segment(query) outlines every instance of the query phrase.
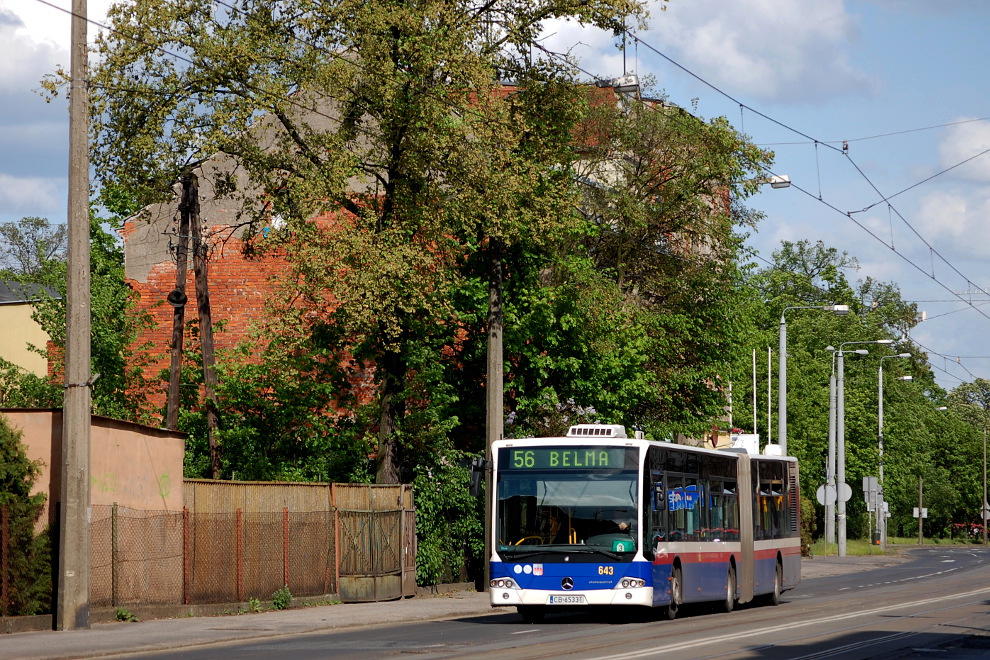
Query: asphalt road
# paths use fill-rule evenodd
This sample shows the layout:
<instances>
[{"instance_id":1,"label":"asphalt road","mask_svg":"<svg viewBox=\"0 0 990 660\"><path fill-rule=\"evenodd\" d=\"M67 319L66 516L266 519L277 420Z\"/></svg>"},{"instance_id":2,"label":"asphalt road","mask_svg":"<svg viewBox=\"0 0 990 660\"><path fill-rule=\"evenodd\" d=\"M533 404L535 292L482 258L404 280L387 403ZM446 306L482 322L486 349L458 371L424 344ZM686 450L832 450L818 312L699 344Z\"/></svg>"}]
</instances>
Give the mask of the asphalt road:
<instances>
[{"instance_id":1,"label":"asphalt road","mask_svg":"<svg viewBox=\"0 0 990 660\"><path fill-rule=\"evenodd\" d=\"M486 595L464 592L444 598L419 598L387 603L322 607L239 616L99 625L88 631L25 633L0 638L0 658L35 658L130 657L182 659L246 658L339 659L396 658L410 655L443 658L569 658L595 660L631 660L635 658L957 658L990 657L990 612L990 552L975 546L963 549L926 548L913 551L907 557L819 558L802 562L803 580L797 589L785 593L780 607L742 607L727 615L701 607L691 608L675 622L630 617L627 610L552 615L539 625L524 624L515 612L489 609Z\"/></svg>"}]
</instances>

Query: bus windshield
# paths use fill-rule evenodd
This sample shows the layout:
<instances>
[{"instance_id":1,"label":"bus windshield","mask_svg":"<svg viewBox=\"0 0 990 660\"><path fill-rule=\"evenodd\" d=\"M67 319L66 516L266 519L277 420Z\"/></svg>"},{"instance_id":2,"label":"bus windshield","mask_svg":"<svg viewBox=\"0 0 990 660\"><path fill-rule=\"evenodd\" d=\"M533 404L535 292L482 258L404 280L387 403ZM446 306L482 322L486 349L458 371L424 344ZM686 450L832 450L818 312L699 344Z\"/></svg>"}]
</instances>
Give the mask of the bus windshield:
<instances>
[{"instance_id":1,"label":"bus windshield","mask_svg":"<svg viewBox=\"0 0 990 660\"><path fill-rule=\"evenodd\" d=\"M635 553L637 543L638 475L636 450L624 447L580 448L581 454L576 454L574 448L541 448L534 450L526 449L522 461L517 454L525 450L501 449L499 460L495 529L499 551L515 554L567 548L573 552L579 546L588 551L615 553Z\"/></svg>"}]
</instances>

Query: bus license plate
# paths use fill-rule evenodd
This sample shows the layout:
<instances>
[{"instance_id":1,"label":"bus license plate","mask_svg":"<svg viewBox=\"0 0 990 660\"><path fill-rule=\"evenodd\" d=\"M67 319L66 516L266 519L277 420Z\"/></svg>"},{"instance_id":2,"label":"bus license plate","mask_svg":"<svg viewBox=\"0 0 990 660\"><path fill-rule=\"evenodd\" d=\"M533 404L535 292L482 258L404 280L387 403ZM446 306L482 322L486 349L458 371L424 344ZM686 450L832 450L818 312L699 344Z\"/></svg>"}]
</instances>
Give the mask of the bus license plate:
<instances>
[{"instance_id":1,"label":"bus license plate","mask_svg":"<svg viewBox=\"0 0 990 660\"><path fill-rule=\"evenodd\" d=\"M572 605L581 605L586 604L585 597L582 595L549 595L549 604Z\"/></svg>"}]
</instances>

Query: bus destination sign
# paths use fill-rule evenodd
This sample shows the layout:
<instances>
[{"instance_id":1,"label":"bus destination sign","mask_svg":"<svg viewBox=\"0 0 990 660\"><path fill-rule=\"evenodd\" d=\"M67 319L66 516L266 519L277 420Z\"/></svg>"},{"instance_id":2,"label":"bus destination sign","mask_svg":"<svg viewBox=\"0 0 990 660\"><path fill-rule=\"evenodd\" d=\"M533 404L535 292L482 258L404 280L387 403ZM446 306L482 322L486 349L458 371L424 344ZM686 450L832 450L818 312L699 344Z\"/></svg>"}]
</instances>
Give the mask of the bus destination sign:
<instances>
[{"instance_id":1,"label":"bus destination sign","mask_svg":"<svg viewBox=\"0 0 990 660\"><path fill-rule=\"evenodd\" d=\"M568 469L623 469L625 462L627 448L598 446L564 447L557 447L541 447L509 448L503 449L500 459L501 469L528 469L545 470Z\"/></svg>"}]
</instances>

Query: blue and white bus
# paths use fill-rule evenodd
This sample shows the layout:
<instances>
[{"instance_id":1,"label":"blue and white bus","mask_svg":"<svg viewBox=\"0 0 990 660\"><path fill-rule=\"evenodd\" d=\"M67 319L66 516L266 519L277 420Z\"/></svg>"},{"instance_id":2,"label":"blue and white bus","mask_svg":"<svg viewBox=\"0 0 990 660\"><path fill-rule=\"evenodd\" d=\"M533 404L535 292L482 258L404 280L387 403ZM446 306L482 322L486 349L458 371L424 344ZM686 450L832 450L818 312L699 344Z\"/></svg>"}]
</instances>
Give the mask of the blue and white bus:
<instances>
[{"instance_id":1,"label":"blue and white bus","mask_svg":"<svg viewBox=\"0 0 990 660\"><path fill-rule=\"evenodd\" d=\"M566 437L498 440L493 445L492 554L490 558L490 596L493 607L514 606L527 622L539 621L549 609L574 607L609 606L659 607L670 620L684 603L715 602L725 611L758 598L776 606L782 593L800 582L800 502L797 459L788 457L753 455L737 450L718 450L629 438L621 425L579 425L570 428Z\"/></svg>"}]
</instances>

